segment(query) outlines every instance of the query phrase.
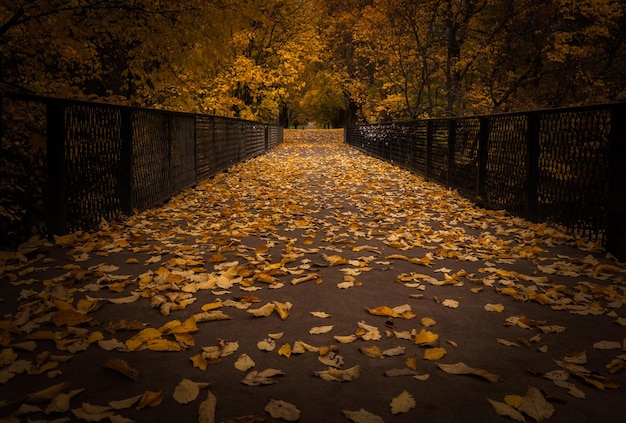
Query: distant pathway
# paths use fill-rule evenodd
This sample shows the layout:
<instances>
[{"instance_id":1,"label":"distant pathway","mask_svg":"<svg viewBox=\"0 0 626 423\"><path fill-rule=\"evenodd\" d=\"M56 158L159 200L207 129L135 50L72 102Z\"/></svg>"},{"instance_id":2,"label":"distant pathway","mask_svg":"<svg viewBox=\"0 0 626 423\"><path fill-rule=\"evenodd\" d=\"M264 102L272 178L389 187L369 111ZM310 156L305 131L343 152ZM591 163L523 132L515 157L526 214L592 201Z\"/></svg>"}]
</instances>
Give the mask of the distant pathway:
<instances>
[{"instance_id":1,"label":"distant pathway","mask_svg":"<svg viewBox=\"0 0 626 423\"><path fill-rule=\"evenodd\" d=\"M448 422L521 420L565 422L618 421L624 417L626 325L625 269L553 229L476 207L453 192L389 164L367 156L341 142L342 131L289 130L284 143L267 154L241 164L173 198L168 203L91 234L78 233L58 238L55 245L34 242L17 252L0 252L0 418L0 422L36 421L146 421L307 422Z\"/></svg>"}]
</instances>

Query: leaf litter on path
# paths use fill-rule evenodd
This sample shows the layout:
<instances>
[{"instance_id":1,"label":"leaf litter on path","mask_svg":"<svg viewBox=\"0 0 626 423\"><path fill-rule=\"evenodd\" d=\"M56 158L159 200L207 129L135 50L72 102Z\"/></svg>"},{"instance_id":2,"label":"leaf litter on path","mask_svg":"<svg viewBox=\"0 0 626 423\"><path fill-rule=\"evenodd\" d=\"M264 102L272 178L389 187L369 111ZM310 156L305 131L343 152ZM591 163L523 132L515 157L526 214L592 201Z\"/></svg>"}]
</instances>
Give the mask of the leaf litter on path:
<instances>
[{"instance_id":1,"label":"leaf litter on path","mask_svg":"<svg viewBox=\"0 0 626 423\"><path fill-rule=\"evenodd\" d=\"M526 222L501 212L477 208L453 192L331 140L339 132L287 132L287 141L269 154L245 162L172 198L167 204L129 217L125 223L103 225L100 231L75 233L56 238L56 245L33 241L17 252L0 255L0 281L12 295L1 293L6 310L0 321L0 391L1 397L43 404L60 417L72 418L71 409L95 419L94 407L83 408L80 394L72 397L66 387L40 400L28 382L39 372L63 378L75 360L40 353L44 349L55 348L67 356L105 354L91 369L107 368L120 374L116 396L100 401L121 406L123 396L142 411L172 407L161 392L175 392L183 409L171 413L187 412L202 382L209 381L214 389L195 411L202 421L212 421L224 410L221 418L236 418L240 406L219 399L229 371L248 372L244 378L230 374L243 389L280 382L282 386L312 372L323 380L395 385L386 375L415 375L435 387L437 366L448 373L474 375L491 382L520 376L512 366L498 375L465 365L460 360L485 363L488 357L465 357L465 344L511 339L517 340L514 354L522 354L539 368L553 365L550 357L527 347L540 340L522 342L525 330L543 334L542 347L571 343L571 350L596 350L583 369L572 354L559 361L567 373L586 384L581 388L568 381L557 381L553 389L566 389L578 399L585 389L617 389L624 381L623 337L614 332L625 325L624 266L590 251L593 243L575 239L548 226ZM529 388L522 404L497 406L496 412L545 420L553 404ZM377 415L390 418L389 404L379 398L365 397L343 414L355 421L378 421ZM577 316L611 318L594 322L597 330L605 334L592 340L572 337ZM452 323L468 316L495 334L487 339L455 332ZM139 354L168 354L159 387L150 385L154 369L142 364ZM391 409L415 417L411 399L419 391L405 390ZM263 358L279 354L291 358L280 362L285 369L250 370ZM310 353L334 365L322 371L302 365ZM554 404L552 413L576 415L578 403ZM489 421L489 403L476 397L476 412ZM520 314L526 304L542 305L542 312L526 312L538 320ZM347 408L330 400L324 409L338 414ZM372 357L383 358L386 370L371 370ZM310 293L320 291L337 298L327 304ZM295 404L305 390L296 383L291 393ZM194 375L182 382L176 369L184 369ZM271 333L286 333L279 349ZM327 319L328 326L317 326L308 317ZM496 316L505 310L518 314L506 319ZM207 339L221 338L218 346L207 347ZM453 351L440 347L443 341L455 346L463 339ZM74 380L89 393L92 384ZM91 370L92 378L110 377ZM458 364L442 364L444 355ZM248 410L251 415L263 414L259 408ZM507 362L504 354L493 362ZM424 329L437 325L436 333ZM142 395L130 388L139 385ZM237 350L240 358L229 357Z\"/></svg>"}]
</instances>

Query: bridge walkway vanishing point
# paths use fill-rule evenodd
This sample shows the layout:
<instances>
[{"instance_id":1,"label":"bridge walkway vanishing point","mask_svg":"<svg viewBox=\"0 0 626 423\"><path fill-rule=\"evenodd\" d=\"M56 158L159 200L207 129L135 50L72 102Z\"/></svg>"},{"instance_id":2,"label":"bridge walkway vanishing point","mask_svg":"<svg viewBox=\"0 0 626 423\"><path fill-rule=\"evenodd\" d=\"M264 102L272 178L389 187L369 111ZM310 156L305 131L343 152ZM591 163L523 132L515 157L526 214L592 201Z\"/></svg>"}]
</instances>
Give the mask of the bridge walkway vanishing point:
<instances>
[{"instance_id":1,"label":"bridge walkway vanishing point","mask_svg":"<svg viewBox=\"0 0 626 423\"><path fill-rule=\"evenodd\" d=\"M88 417L115 415L138 421L208 421L215 403L215 421L286 421L269 413L290 411L284 400L300 410L300 422L376 421L395 422L511 421L497 412L532 421L576 422L617 421L624 417L626 325L624 267L553 229L516 219L502 212L479 209L455 193L343 144L340 131L286 131L286 141L264 156L256 157L176 196L166 204L89 234L77 233L57 238L56 245L34 242L15 253L2 253L0 289L1 306L0 409L6 421ZM364 419L366 411L381 418ZM55 389L32 395L52 385Z\"/></svg>"}]
</instances>

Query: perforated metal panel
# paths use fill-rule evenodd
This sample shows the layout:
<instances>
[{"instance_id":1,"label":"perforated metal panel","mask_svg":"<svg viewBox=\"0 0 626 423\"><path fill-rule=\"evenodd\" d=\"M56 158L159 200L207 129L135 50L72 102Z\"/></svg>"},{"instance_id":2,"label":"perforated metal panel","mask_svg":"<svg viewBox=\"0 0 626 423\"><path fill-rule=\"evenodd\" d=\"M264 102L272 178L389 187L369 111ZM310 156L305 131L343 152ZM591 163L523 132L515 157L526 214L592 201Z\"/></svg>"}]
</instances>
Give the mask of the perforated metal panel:
<instances>
[{"instance_id":1,"label":"perforated metal panel","mask_svg":"<svg viewBox=\"0 0 626 423\"><path fill-rule=\"evenodd\" d=\"M92 227L99 224L102 218L110 219L122 213L120 199L123 188L119 184L121 173L121 156L122 146L120 132L121 115L118 109L100 106L96 107L77 104L65 106L65 151L64 163L58 164L65 167L66 205L68 223L68 230L72 231L87 227Z\"/></svg>"},{"instance_id":2,"label":"perforated metal panel","mask_svg":"<svg viewBox=\"0 0 626 423\"><path fill-rule=\"evenodd\" d=\"M504 209L518 215L524 215L527 199L526 189L527 185L527 148L528 120L526 116L501 116L491 119L488 145L486 174L485 201L494 207Z\"/></svg>"},{"instance_id":3,"label":"perforated metal panel","mask_svg":"<svg viewBox=\"0 0 626 423\"><path fill-rule=\"evenodd\" d=\"M544 114L541 119L538 193L539 219L563 224L573 229L576 233L593 238L606 227L606 209L609 193L609 171L608 162L610 127L610 111L605 109L578 112L550 113Z\"/></svg>"}]
</instances>

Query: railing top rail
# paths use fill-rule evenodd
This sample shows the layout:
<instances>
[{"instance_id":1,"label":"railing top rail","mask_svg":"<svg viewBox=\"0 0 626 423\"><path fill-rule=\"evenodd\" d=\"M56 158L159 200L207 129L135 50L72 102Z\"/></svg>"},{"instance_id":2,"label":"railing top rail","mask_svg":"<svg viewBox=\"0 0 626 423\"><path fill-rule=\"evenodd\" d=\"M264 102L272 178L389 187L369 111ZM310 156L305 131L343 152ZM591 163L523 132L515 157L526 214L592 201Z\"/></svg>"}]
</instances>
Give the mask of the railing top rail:
<instances>
[{"instance_id":1,"label":"railing top rail","mask_svg":"<svg viewBox=\"0 0 626 423\"><path fill-rule=\"evenodd\" d=\"M67 103L77 105L83 105L103 107L124 110L154 111L166 114L194 117L197 116L217 118L232 121L265 125L276 126L276 125L245 119L222 116L188 112L154 108L134 106L97 101L76 99L62 97L25 93L20 93L8 91L4 91L1 95L7 98L12 99L37 102L48 104L57 103Z\"/></svg>"},{"instance_id":2,"label":"railing top rail","mask_svg":"<svg viewBox=\"0 0 626 423\"><path fill-rule=\"evenodd\" d=\"M551 108L532 110L486 114L460 116L438 117L405 121L383 122L372 124L353 125L356 126L384 126L397 125L416 124L421 122L451 120L461 120L486 118L507 117L544 114L552 114L572 112L580 112L603 109L609 109L621 107L626 107L626 101L620 101L618 102L604 103L588 105L561 107L555 108Z\"/></svg>"}]
</instances>

